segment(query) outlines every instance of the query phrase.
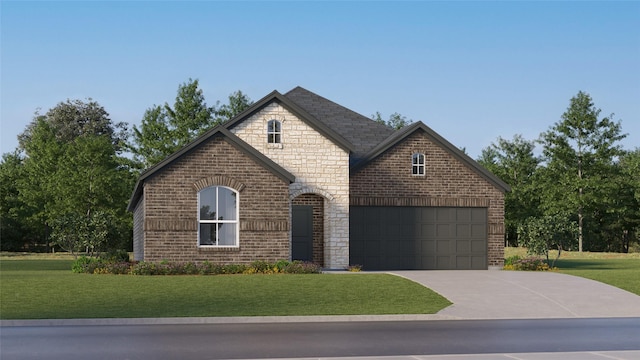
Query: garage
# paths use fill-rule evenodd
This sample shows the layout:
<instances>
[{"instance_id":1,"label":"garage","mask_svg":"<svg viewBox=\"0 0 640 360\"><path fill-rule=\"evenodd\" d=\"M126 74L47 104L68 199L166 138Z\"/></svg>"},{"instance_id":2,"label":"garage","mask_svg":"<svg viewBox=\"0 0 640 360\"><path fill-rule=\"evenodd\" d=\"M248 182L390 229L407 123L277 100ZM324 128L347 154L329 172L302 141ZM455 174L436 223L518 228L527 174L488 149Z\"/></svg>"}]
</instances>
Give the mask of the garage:
<instances>
[{"instance_id":1,"label":"garage","mask_svg":"<svg viewBox=\"0 0 640 360\"><path fill-rule=\"evenodd\" d=\"M361 265L366 270L487 270L487 209L468 207L416 207L350 206L350 263Z\"/></svg>"}]
</instances>

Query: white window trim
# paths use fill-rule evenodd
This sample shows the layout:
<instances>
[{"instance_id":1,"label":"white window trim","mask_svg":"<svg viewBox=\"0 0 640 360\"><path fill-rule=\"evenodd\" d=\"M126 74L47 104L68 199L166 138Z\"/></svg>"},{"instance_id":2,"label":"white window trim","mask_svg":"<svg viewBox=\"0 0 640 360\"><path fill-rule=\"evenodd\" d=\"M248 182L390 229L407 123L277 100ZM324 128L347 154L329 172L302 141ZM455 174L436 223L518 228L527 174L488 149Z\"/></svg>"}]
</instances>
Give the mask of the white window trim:
<instances>
[{"instance_id":1,"label":"white window trim","mask_svg":"<svg viewBox=\"0 0 640 360\"><path fill-rule=\"evenodd\" d=\"M283 143L282 142L282 122L279 120L275 119L271 119L267 121L267 143L271 145L275 145ZM270 122L274 122L279 127L279 131L275 130L276 126L274 126L274 131L270 131L269 126ZM270 135L273 135L274 142L270 142ZM279 141L274 141L279 137Z\"/></svg>"},{"instance_id":2,"label":"white window trim","mask_svg":"<svg viewBox=\"0 0 640 360\"><path fill-rule=\"evenodd\" d=\"M198 225L197 243L199 248L239 248L239 217L240 199L239 192L234 189L229 187L213 185L200 190L198 194L197 219ZM209 188L216 188L216 215L218 212L218 188L224 188L228 189L236 194L236 209L235 220L201 220L200 216L201 192ZM200 224L222 224L227 223L236 224L235 231L235 245L217 245L219 232L216 230L216 244L210 245L204 245L200 244Z\"/></svg>"},{"instance_id":3,"label":"white window trim","mask_svg":"<svg viewBox=\"0 0 640 360\"><path fill-rule=\"evenodd\" d=\"M425 176L426 174L426 157L424 153L416 152L412 154L411 161L412 165L411 172L412 176ZM422 163L420 163L420 159L422 159ZM413 161L417 159L417 161ZM422 172L419 171L422 170Z\"/></svg>"}]
</instances>

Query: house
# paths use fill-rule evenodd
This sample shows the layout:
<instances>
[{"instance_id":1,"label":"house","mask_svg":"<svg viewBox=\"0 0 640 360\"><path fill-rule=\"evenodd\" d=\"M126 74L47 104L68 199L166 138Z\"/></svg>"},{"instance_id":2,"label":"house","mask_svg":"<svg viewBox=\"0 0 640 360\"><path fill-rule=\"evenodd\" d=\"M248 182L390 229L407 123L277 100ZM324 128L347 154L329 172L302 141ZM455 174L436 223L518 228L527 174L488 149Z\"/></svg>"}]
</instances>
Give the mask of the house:
<instances>
[{"instance_id":1,"label":"house","mask_svg":"<svg viewBox=\"0 0 640 360\"><path fill-rule=\"evenodd\" d=\"M134 256L136 260L205 261L224 263L245 263L257 260L273 261L284 259L312 261L326 268L339 269L357 263L367 270L406 269L484 269L503 266L504 194L509 187L423 123L417 122L396 131L300 87L283 94L274 91L225 124L213 128L180 150L143 173L136 184L128 208L134 215Z\"/></svg>"}]
</instances>

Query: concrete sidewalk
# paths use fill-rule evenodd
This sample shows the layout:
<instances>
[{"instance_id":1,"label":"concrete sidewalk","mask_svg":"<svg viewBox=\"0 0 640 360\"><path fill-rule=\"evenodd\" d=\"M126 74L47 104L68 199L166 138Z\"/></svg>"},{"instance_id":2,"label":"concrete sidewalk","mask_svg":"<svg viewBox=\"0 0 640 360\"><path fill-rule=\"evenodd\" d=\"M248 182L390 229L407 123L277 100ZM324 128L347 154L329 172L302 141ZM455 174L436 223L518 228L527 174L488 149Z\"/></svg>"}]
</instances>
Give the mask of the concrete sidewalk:
<instances>
[{"instance_id":1,"label":"concrete sidewalk","mask_svg":"<svg viewBox=\"0 0 640 360\"><path fill-rule=\"evenodd\" d=\"M640 317L640 296L603 283L579 277L552 272L498 271L393 271L392 273L417 282L437 292L455 304L441 311L437 315L454 319L525 319L548 318L586 318L609 317Z\"/></svg>"}]
</instances>

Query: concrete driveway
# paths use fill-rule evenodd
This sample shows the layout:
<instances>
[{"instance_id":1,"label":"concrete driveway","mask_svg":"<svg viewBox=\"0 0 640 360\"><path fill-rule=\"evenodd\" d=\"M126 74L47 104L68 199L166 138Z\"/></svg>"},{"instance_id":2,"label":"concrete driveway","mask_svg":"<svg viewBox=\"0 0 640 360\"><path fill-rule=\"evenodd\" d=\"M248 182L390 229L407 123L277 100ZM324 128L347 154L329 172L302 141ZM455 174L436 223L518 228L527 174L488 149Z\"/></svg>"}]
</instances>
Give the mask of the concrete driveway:
<instances>
[{"instance_id":1,"label":"concrete driveway","mask_svg":"<svg viewBox=\"0 0 640 360\"><path fill-rule=\"evenodd\" d=\"M404 277L424 285L450 300L454 305L440 311L438 315L453 319L515 319L560 318L627 317L640 317L640 296L599 282L569 275L551 272L533 272L490 270L488 271L394 271L390 273Z\"/></svg>"}]
</instances>

